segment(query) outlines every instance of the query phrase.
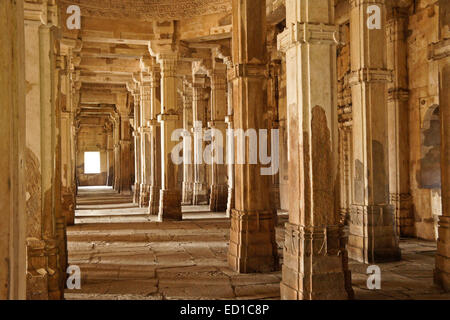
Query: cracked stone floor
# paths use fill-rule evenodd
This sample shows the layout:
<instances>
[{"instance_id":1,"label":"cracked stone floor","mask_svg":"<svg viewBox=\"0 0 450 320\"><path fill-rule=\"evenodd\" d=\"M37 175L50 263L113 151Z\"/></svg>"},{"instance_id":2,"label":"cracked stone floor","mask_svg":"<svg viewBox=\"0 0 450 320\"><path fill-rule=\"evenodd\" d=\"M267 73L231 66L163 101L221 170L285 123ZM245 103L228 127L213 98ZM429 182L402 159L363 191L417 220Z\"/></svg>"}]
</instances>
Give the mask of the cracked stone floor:
<instances>
[{"instance_id":1,"label":"cracked stone floor","mask_svg":"<svg viewBox=\"0 0 450 320\"><path fill-rule=\"evenodd\" d=\"M132 204L131 197L118 195L107 188L83 188L79 190L76 218L76 225L68 228L69 265L78 265L81 270L81 290L66 290L65 299L239 299L280 299L279 287L281 272L262 274L239 274L232 271L227 265L227 253L230 224L224 213L212 213L204 206L183 207L183 221L158 223L153 216L150 221L145 209L141 209ZM382 271L382 290L368 290L366 285L367 277L366 273L367 265L351 261L352 279L356 299L450 299L450 294L444 294L432 284L433 275L435 243L415 240L401 240L402 258L400 262L378 264ZM286 214L280 214L277 229L277 240L280 256L282 258L283 235L283 226L287 219Z\"/></svg>"}]
</instances>

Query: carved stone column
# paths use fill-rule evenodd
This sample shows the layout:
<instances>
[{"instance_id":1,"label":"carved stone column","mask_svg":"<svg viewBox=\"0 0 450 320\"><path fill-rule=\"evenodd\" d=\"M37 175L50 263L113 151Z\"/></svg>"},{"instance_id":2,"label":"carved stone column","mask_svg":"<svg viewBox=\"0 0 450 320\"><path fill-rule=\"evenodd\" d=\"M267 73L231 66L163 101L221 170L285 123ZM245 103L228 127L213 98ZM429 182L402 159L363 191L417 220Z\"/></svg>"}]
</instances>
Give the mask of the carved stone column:
<instances>
[{"instance_id":1,"label":"carved stone column","mask_svg":"<svg viewBox=\"0 0 450 320\"><path fill-rule=\"evenodd\" d=\"M283 277L281 285L281 299L301 300L330 299L345 299L352 295L350 276L348 269L339 208L338 150L336 72L336 43L338 36L338 29L334 22L334 3L327 0L287 0L286 5L288 27L278 38L278 47L286 53L288 121L290 136L289 143L289 221L286 225L283 270Z\"/></svg>"},{"instance_id":2,"label":"carved stone column","mask_svg":"<svg viewBox=\"0 0 450 320\"><path fill-rule=\"evenodd\" d=\"M119 144L120 156L120 193L129 194L131 195L132 190L131 185L132 184L131 177L132 167L131 163L132 159L131 148L131 138L132 132L130 126L129 108L128 103L127 93L117 94L117 103L120 116L119 125L120 123L120 132L119 130L120 138Z\"/></svg>"},{"instance_id":3,"label":"carved stone column","mask_svg":"<svg viewBox=\"0 0 450 320\"><path fill-rule=\"evenodd\" d=\"M207 124L207 111L209 95L208 89L206 86L206 75L193 75L193 125L194 155L194 174L193 197L193 205L204 205L209 203L208 194L209 190L207 182L206 164L203 157L205 148L204 135Z\"/></svg>"},{"instance_id":4,"label":"carved stone column","mask_svg":"<svg viewBox=\"0 0 450 320\"><path fill-rule=\"evenodd\" d=\"M440 42L431 44L429 48L429 58L437 62L439 69L439 89L440 111L441 133L441 156L442 216L439 217L439 223L437 247L436 262L436 267L434 273L435 282L447 292L450 292L450 126L448 125L450 122L450 18L450 2L443 0L439 1L439 24Z\"/></svg>"},{"instance_id":5,"label":"carved stone column","mask_svg":"<svg viewBox=\"0 0 450 320\"><path fill-rule=\"evenodd\" d=\"M353 112L353 203L351 208L348 250L350 257L361 262L368 263L383 261L392 261L400 259L400 253L397 234L395 230L394 213L394 207L389 204L389 166L387 134L388 130L386 90L386 85L392 78L391 72L387 70L386 51L386 41L385 0L380 0L375 2L370 0L351 0L350 28L351 50L351 71L350 84L352 88ZM379 11L380 29L368 29L369 5L376 5Z\"/></svg>"},{"instance_id":6,"label":"carved stone column","mask_svg":"<svg viewBox=\"0 0 450 320\"><path fill-rule=\"evenodd\" d=\"M115 191L120 192L121 163L120 150L120 117L117 113L113 115L114 133L114 166L115 170L114 171L114 189Z\"/></svg>"},{"instance_id":7,"label":"carved stone column","mask_svg":"<svg viewBox=\"0 0 450 320\"><path fill-rule=\"evenodd\" d=\"M59 246L56 231L55 203L53 197L55 193L55 156L57 148L56 129L56 98L54 93L56 77L55 39L57 19L57 9L53 2L27 2L24 9L25 15L25 36L27 40L25 44L25 78L28 87L25 104L26 108L26 143L27 151L25 165L27 180L26 192L27 196L27 250L28 254L27 291L27 299L61 299L63 293L60 284Z\"/></svg>"},{"instance_id":8,"label":"carved stone column","mask_svg":"<svg viewBox=\"0 0 450 320\"><path fill-rule=\"evenodd\" d=\"M227 207L228 194L227 175L227 168L225 164L226 155L226 132L227 126L225 119L227 112L227 95L226 91L227 81L227 72L226 65L217 61L213 61L213 68L211 76L211 89L212 95L211 120L208 125L212 133L212 169L211 173L212 179L210 201L210 210L214 212L219 212L226 211Z\"/></svg>"},{"instance_id":9,"label":"carved stone column","mask_svg":"<svg viewBox=\"0 0 450 320\"><path fill-rule=\"evenodd\" d=\"M268 104L270 108L270 130L279 130L278 104L279 92L279 77L281 65L281 61L277 60L270 61L269 67L268 96ZM281 207L280 202L280 183L279 166L277 167L278 171L272 175L271 190L271 194L270 198L272 202L272 206L274 210L278 211ZM279 149L276 151L270 150L269 152L279 158Z\"/></svg>"},{"instance_id":10,"label":"carved stone column","mask_svg":"<svg viewBox=\"0 0 450 320\"><path fill-rule=\"evenodd\" d=\"M193 149L194 151L193 140L191 134L193 126L193 91L192 84L189 80L185 79L183 83L183 127L185 131L185 136L183 140L183 159L183 176L182 199L182 205L193 205L193 184L194 180L193 177L194 173L193 158Z\"/></svg>"},{"instance_id":11,"label":"carved stone column","mask_svg":"<svg viewBox=\"0 0 450 320\"><path fill-rule=\"evenodd\" d=\"M151 107L150 120L146 123L150 128L150 153L151 159L150 163L151 175L149 195L149 215L159 215L159 210L161 183L161 129L160 124L157 119L158 116L161 112L161 101L160 78L160 71L158 65L153 62L150 76L151 74Z\"/></svg>"},{"instance_id":12,"label":"carved stone column","mask_svg":"<svg viewBox=\"0 0 450 320\"><path fill-rule=\"evenodd\" d=\"M180 115L177 110L177 87L176 70L178 55L174 52L166 52L157 54L157 60L161 68L161 112L158 116L158 121L161 125L161 189L160 194L159 217L159 221L174 220L182 220L181 205L181 186L178 185L178 175L179 165L172 162L172 153L177 143L171 139L173 131L179 128Z\"/></svg>"},{"instance_id":13,"label":"carved stone column","mask_svg":"<svg viewBox=\"0 0 450 320\"><path fill-rule=\"evenodd\" d=\"M133 88L128 88L131 92L133 96L134 108L133 132L134 148L135 156L134 154L135 166L135 180L134 187L133 202L138 205L140 201L141 189L141 132L139 132L139 128L141 120L141 110L140 106L141 102L141 95L138 84Z\"/></svg>"},{"instance_id":14,"label":"carved stone column","mask_svg":"<svg viewBox=\"0 0 450 320\"><path fill-rule=\"evenodd\" d=\"M271 176L262 174L262 165L246 162L235 163L235 207L232 212L228 261L231 268L241 273L262 272L268 272L278 269L279 265L275 235L275 220L276 214L270 203L270 188ZM234 129L246 131L250 129L258 130L268 128L267 115L268 110L267 101L267 79L266 72L267 68L266 35L266 0L233 0L233 58L234 68L230 71L233 84ZM235 160L241 157L244 151L247 156L253 151L255 146L248 143L238 143Z\"/></svg>"},{"instance_id":15,"label":"carved stone column","mask_svg":"<svg viewBox=\"0 0 450 320\"><path fill-rule=\"evenodd\" d=\"M389 149L389 178L390 202L395 208L395 221L396 231L399 236L407 236L412 237L415 235L414 224L414 217L412 207L412 199L410 191L409 170L409 114L408 110L409 106L408 102L409 96L407 62L407 45L406 40L407 34L408 12L408 8L402 8L394 7L388 16L389 18L387 25L387 66L389 70L393 70L393 81L388 84L388 137Z\"/></svg>"},{"instance_id":16,"label":"carved stone column","mask_svg":"<svg viewBox=\"0 0 450 320\"><path fill-rule=\"evenodd\" d=\"M228 219L231 218L232 211L235 207L235 195L234 191L235 187L234 154L232 151L234 151L234 138L228 135L228 133L232 133L234 129L233 118L233 83L231 78L232 74L233 63L231 58L227 57L228 58L224 58L224 62L227 66L227 116L225 117L225 121L227 125L227 155L226 161L227 165L228 185L227 207L226 211Z\"/></svg>"},{"instance_id":17,"label":"carved stone column","mask_svg":"<svg viewBox=\"0 0 450 320\"><path fill-rule=\"evenodd\" d=\"M0 8L0 101L2 101L2 112L0 112L0 134L3 138L0 146L0 205L0 300L22 300L26 298L26 275L27 271L26 264L26 211L25 204L26 198L25 177L25 97L26 93L24 63L24 33L23 0L16 1L0 1Z\"/></svg>"},{"instance_id":18,"label":"carved stone column","mask_svg":"<svg viewBox=\"0 0 450 320\"><path fill-rule=\"evenodd\" d=\"M107 186L113 186L114 176L114 149L113 130L113 126L111 122L108 122L106 130L107 140L107 144L106 142L107 148Z\"/></svg>"},{"instance_id":19,"label":"carved stone column","mask_svg":"<svg viewBox=\"0 0 450 320\"><path fill-rule=\"evenodd\" d=\"M152 89L152 76L147 72L141 72L141 122L140 126L141 140L141 167L142 173L141 183L140 207L148 207L150 198L151 162L151 145L150 128L147 122L151 120ZM149 62L141 59L141 65L146 70L149 66Z\"/></svg>"},{"instance_id":20,"label":"carved stone column","mask_svg":"<svg viewBox=\"0 0 450 320\"><path fill-rule=\"evenodd\" d=\"M57 264L60 276L58 285L61 291L60 299L64 298L64 291L66 276L66 272L68 264L66 221L65 213L63 210L62 183L62 126L62 111L65 107L66 101L62 92L62 88L64 85L64 80L68 72L65 56L61 55L59 39L53 49L56 56L55 63L54 83L52 93L54 102L54 117L53 121L55 126L54 135L55 140L54 157L53 195L54 217L55 231L58 249L58 259Z\"/></svg>"},{"instance_id":21,"label":"carved stone column","mask_svg":"<svg viewBox=\"0 0 450 320\"><path fill-rule=\"evenodd\" d=\"M62 194L63 202L62 207L67 225L73 225L75 222L76 192L74 153L74 147L75 143L73 130L75 114L77 107L76 103L79 101L75 97L76 88L74 83L75 77L74 70L76 62L75 53L80 47L81 43L74 40L66 39L61 39L61 54L64 56L66 65L66 72L63 77L61 85L61 93L66 98L62 101L61 124L61 141L62 163Z\"/></svg>"}]
</instances>

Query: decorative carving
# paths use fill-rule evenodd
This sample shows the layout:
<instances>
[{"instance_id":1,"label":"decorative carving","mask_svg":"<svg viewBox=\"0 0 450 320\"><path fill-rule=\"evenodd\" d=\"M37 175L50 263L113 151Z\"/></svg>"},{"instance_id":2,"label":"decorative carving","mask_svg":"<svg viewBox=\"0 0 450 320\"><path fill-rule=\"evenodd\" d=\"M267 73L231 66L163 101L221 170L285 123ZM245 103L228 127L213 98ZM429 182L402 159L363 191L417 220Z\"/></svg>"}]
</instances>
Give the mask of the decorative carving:
<instances>
[{"instance_id":1,"label":"decorative carving","mask_svg":"<svg viewBox=\"0 0 450 320\"><path fill-rule=\"evenodd\" d=\"M76 5L80 6L82 15L86 17L99 17L111 19L135 19L143 21L166 20L178 20L191 17L231 11L231 0L98 0L94 1L90 0L78 0ZM74 4L74 1L65 0L61 0L62 7Z\"/></svg>"}]
</instances>

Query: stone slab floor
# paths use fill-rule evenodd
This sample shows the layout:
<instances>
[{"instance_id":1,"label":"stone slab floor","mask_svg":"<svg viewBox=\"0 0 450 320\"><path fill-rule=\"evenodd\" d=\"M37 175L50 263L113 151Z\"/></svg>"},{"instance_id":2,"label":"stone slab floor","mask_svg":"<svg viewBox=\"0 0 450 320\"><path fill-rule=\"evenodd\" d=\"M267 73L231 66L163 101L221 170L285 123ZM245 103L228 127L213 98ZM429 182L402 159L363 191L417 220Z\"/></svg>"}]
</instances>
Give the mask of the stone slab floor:
<instances>
[{"instance_id":1,"label":"stone slab floor","mask_svg":"<svg viewBox=\"0 0 450 320\"><path fill-rule=\"evenodd\" d=\"M281 277L281 272L266 274L238 274L229 269L227 263L227 250L230 224L224 213L210 213L207 207L183 207L183 221L158 223L155 217L149 218L145 209L140 209L132 203L131 196L120 196L107 188L80 188L76 216L76 225L68 228L69 263L80 267L82 276L81 290L66 290L65 298L69 300L74 299L280 299L279 284ZM450 294L443 294L432 283L435 243L404 239L401 243L403 258L400 262L379 264L382 270L382 289L376 291L368 290L366 285L367 277L366 273L367 265L351 262L353 281L356 299L450 299ZM286 214L280 214L277 229L277 241L281 258L283 242L283 226L287 219Z\"/></svg>"}]
</instances>

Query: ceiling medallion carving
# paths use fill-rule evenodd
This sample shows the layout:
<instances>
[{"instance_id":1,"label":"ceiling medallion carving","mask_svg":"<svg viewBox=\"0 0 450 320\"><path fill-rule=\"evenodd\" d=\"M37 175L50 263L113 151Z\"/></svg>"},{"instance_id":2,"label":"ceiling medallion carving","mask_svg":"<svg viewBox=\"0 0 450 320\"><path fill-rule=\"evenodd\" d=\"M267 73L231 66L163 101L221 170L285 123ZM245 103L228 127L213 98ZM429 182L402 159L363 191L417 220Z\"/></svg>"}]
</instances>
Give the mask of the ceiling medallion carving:
<instances>
[{"instance_id":1,"label":"ceiling medallion carving","mask_svg":"<svg viewBox=\"0 0 450 320\"><path fill-rule=\"evenodd\" d=\"M115 19L136 19L144 21L165 20L176 20L204 15L231 11L231 0L98 0L94 1L90 0L60 0L62 6L76 5L80 6L82 16L89 17L97 17Z\"/></svg>"}]
</instances>

